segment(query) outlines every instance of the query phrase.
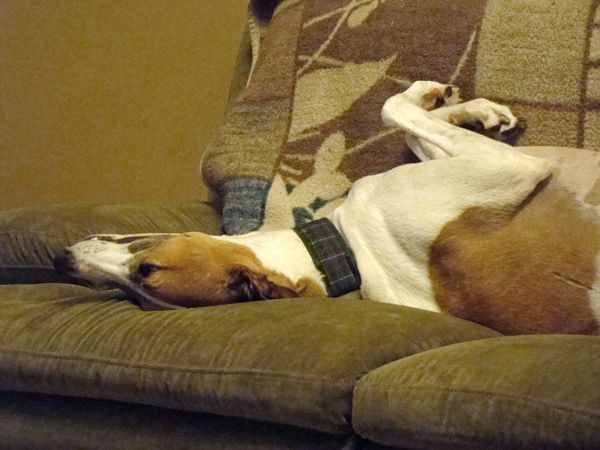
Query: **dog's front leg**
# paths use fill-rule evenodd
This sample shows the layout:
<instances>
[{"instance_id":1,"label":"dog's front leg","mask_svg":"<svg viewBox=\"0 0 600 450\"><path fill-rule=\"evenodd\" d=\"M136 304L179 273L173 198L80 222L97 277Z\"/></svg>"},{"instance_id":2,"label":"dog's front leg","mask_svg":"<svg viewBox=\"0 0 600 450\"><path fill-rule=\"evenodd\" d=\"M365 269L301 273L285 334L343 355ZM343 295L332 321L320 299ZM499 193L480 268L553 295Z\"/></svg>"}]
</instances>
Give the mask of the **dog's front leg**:
<instances>
[{"instance_id":1,"label":"dog's front leg","mask_svg":"<svg viewBox=\"0 0 600 450\"><path fill-rule=\"evenodd\" d=\"M447 156L457 156L471 149L464 143L476 143L478 147L494 146L495 142L483 136L457 126L469 122L481 122L485 129L499 127L501 132L516 126L517 122L516 118L507 107L489 101L485 99L478 99L459 104L454 97L454 91L450 91L451 98L447 98L450 86L435 82L423 81L417 81L407 90L388 99L382 108L382 120L386 125L398 127L418 140L425 150L427 144L433 145L443 152ZM439 95L440 100L435 105L450 105L435 109L431 107L427 110L428 100L433 95ZM437 159L435 154L425 156L429 159Z\"/></svg>"},{"instance_id":2,"label":"dog's front leg","mask_svg":"<svg viewBox=\"0 0 600 450\"><path fill-rule=\"evenodd\" d=\"M431 111L438 117L450 123L450 116L443 113L447 108L458 104L462 101L459 94L459 88L439 83L435 83L438 87L432 86L424 92L414 89L405 91L401 95L406 96L409 101L417 105L426 111ZM422 161L427 161L433 159L440 159L448 156L442 149L431 143L407 133L405 136L406 143L416 156ZM384 123L386 119L384 115Z\"/></svg>"},{"instance_id":3,"label":"dog's front leg","mask_svg":"<svg viewBox=\"0 0 600 450\"><path fill-rule=\"evenodd\" d=\"M505 132L517 126L517 119L507 107L482 99L473 100L465 103L457 104L459 100L456 88L436 82L424 81L416 81L409 89L387 100L382 110L382 118L385 124L398 127L407 132L409 145L414 146L415 153L423 160L434 159L451 156L457 156L466 152L486 150L512 150L509 146L456 126L471 122L479 122L487 129L498 127L500 132ZM431 97L437 95L439 99L432 104ZM433 108L443 105L449 105L437 109Z\"/></svg>"},{"instance_id":4,"label":"dog's front leg","mask_svg":"<svg viewBox=\"0 0 600 450\"><path fill-rule=\"evenodd\" d=\"M444 96L447 92L447 85L434 82L417 81L408 90L387 100L382 110L382 119L387 125L399 127L408 134L407 142L423 155L424 159L438 159L457 158L466 163L462 166L456 164L447 167L461 167L462 175L470 180L469 182L482 190L499 188L502 192L500 203L507 207L513 207L519 204L538 184L552 173L555 164L546 159L530 157L506 144L457 126L465 122L480 121L485 128L498 127L500 132L508 130L516 126L517 120L507 107L482 99L456 104L430 111L426 109L432 95L442 96L442 100L434 104L446 103ZM430 170L441 167L435 164Z\"/></svg>"},{"instance_id":5,"label":"dog's front leg","mask_svg":"<svg viewBox=\"0 0 600 450\"><path fill-rule=\"evenodd\" d=\"M454 101L448 101L445 96L449 93L447 85L430 81L416 81L409 89L388 99L382 108L382 119L386 125L399 127L407 133L409 145L414 145L417 152L423 153L423 159L439 159L448 157L471 156L480 159L492 159L498 168L508 165L512 171L516 168L532 178L540 180L550 175L554 166L548 159L530 157L516 150L509 145L457 126L469 122L480 121L486 129L497 127L501 133L513 129L517 124L517 120L508 107L483 99L477 99L458 104ZM442 99L434 104L448 104L449 106L430 111L426 110L432 95L438 95Z\"/></svg>"},{"instance_id":6,"label":"dog's front leg","mask_svg":"<svg viewBox=\"0 0 600 450\"><path fill-rule=\"evenodd\" d=\"M485 131L493 130L497 130L497 137L501 139L512 134L517 126L517 120L508 108L483 99L477 99L465 103L441 107L427 113L441 119L451 125L460 127L467 124L472 125L479 123ZM457 155L437 146L425 139L417 137L407 132L405 139L409 147L421 161L444 158Z\"/></svg>"}]
</instances>

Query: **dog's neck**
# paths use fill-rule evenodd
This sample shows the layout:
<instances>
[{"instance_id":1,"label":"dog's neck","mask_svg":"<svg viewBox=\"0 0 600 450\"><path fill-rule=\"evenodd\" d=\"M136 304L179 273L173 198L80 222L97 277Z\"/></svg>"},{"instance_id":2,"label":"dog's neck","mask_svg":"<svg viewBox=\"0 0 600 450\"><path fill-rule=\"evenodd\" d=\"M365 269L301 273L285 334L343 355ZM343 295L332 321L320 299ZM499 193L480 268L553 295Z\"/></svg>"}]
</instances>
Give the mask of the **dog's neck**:
<instances>
[{"instance_id":1,"label":"dog's neck","mask_svg":"<svg viewBox=\"0 0 600 450\"><path fill-rule=\"evenodd\" d=\"M328 295L332 297L337 297L358 289L361 284L361 277L352 251L336 226L327 218L322 218L298 226L294 230L302 240L309 252L316 267L323 273Z\"/></svg>"},{"instance_id":2,"label":"dog's neck","mask_svg":"<svg viewBox=\"0 0 600 450\"><path fill-rule=\"evenodd\" d=\"M254 232L243 235L231 236L220 236L216 238L246 246L253 252L265 268L280 273L296 284L303 284L305 280L310 280L315 287L322 292L312 291L311 295L325 295L327 291L323 275L315 265L306 247L294 230L279 230L277 231Z\"/></svg>"}]
</instances>

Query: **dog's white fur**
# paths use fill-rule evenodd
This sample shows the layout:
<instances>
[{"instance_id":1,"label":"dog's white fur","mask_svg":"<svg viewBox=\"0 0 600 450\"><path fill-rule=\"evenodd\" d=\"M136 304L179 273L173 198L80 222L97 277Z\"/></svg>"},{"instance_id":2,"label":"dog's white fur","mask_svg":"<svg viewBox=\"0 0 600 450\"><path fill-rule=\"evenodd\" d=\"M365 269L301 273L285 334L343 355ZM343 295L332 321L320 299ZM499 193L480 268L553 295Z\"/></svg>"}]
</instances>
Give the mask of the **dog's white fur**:
<instances>
[{"instance_id":1,"label":"dog's white fur","mask_svg":"<svg viewBox=\"0 0 600 450\"><path fill-rule=\"evenodd\" d=\"M427 113L417 105L424 94L436 88L443 92L446 86L430 82L416 82L405 92L389 99L383 107L382 118L386 125L399 127L408 133L408 143L424 163L399 167L384 174L366 177L355 183L346 201L333 213L332 220L347 239L356 256L363 281L361 291L365 298L435 311L441 311L434 299L428 271L429 249L444 226L470 207L479 206L506 209L518 206L543 179L550 175L553 167L550 161L525 155L508 145L449 124L447 120L455 115L461 115L466 122L475 119L482 120L487 128L501 124L502 118L509 121L508 127L516 126L516 119L508 109L482 99L446 107Z\"/></svg>"},{"instance_id":2,"label":"dog's white fur","mask_svg":"<svg viewBox=\"0 0 600 450\"><path fill-rule=\"evenodd\" d=\"M540 183L551 175L554 167L550 160L528 156L508 145L456 126L466 122L480 121L486 128L499 127L501 131L513 128L517 121L508 108L482 99L459 103L458 90L436 82L420 81L414 83L408 90L387 100L381 112L385 125L398 127L407 133L407 143L423 163L401 166L382 174L365 177L354 184L346 200L329 217L354 252L362 279L361 296L370 300L409 306L432 311L442 311L434 296L429 265L431 247L446 225L455 220L469 208L478 207L509 211L521 205ZM325 293L325 286L305 247L293 230L256 232L241 236L221 236L208 239L242 246L254 254L267 273L278 272L295 286L308 279ZM129 288L152 302L165 303L140 287L132 275L132 261L139 258L114 236L109 243L99 239L83 241L70 249L75 258L71 272L80 277L97 282L112 282ZM427 104L435 93L444 98L446 106L429 111L434 106ZM592 303L591 308L599 311L599 306ZM187 235L192 240L196 238L194 233Z\"/></svg>"}]
</instances>

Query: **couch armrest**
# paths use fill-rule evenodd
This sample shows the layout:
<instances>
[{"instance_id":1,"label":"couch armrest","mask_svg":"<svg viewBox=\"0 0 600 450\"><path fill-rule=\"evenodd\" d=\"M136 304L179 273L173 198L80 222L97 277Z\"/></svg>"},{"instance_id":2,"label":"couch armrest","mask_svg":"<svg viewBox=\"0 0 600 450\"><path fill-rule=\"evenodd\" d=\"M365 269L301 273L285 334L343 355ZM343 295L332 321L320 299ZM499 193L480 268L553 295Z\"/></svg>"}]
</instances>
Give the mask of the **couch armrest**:
<instances>
[{"instance_id":1,"label":"couch armrest","mask_svg":"<svg viewBox=\"0 0 600 450\"><path fill-rule=\"evenodd\" d=\"M210 234L218 234L220 230L220 217L208 203L200 202L187 202L173 205L167 204L88 206L57 205L22 208L0 212L0 284L54 282L66 280L55 272L51 263L52 258L57 251L91 234L102 233L128 234L132 233L201 231Z\"/></svg>"}]
</instances>

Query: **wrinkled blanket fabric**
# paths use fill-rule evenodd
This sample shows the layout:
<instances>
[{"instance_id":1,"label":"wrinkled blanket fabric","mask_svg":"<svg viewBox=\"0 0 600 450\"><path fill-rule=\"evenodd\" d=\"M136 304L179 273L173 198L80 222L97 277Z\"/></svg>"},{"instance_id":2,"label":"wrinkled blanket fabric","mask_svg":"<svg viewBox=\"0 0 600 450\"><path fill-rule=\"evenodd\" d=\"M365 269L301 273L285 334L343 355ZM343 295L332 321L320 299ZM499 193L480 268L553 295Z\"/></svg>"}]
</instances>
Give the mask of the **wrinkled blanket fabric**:
<instances>
[{"instance_id":1,"label":"wrinkled blanket fabric","mask_svg":"<svg viewBox=\"0 0 600 450\"><path fill-rule=\"evenodd\" d=\"M225 233L237 234L259 229L289 228L325 216L341 202L355 179L417 161L406 146L401 132L381 126L380 109L385 99L409 86L414 80L431 79L460 86L465 99L484 97L509 105L517 115L527 118L528 128L519 145L545 145L592 148L600 139L600 13L597 0L580 0L576 2L496 0L457 0L449 3L436 0L286 0L279 3L272 14L273 1L254 2L250 27L255 64L247 87L234 104L204 160L203 173L208 186L222 198ZM585 165L593 164L595 179L586 179L579 196L596 205L600 202L600 185L596 184L598 160L595 153L586 156Z\"/></svg>"}]
</instances>

